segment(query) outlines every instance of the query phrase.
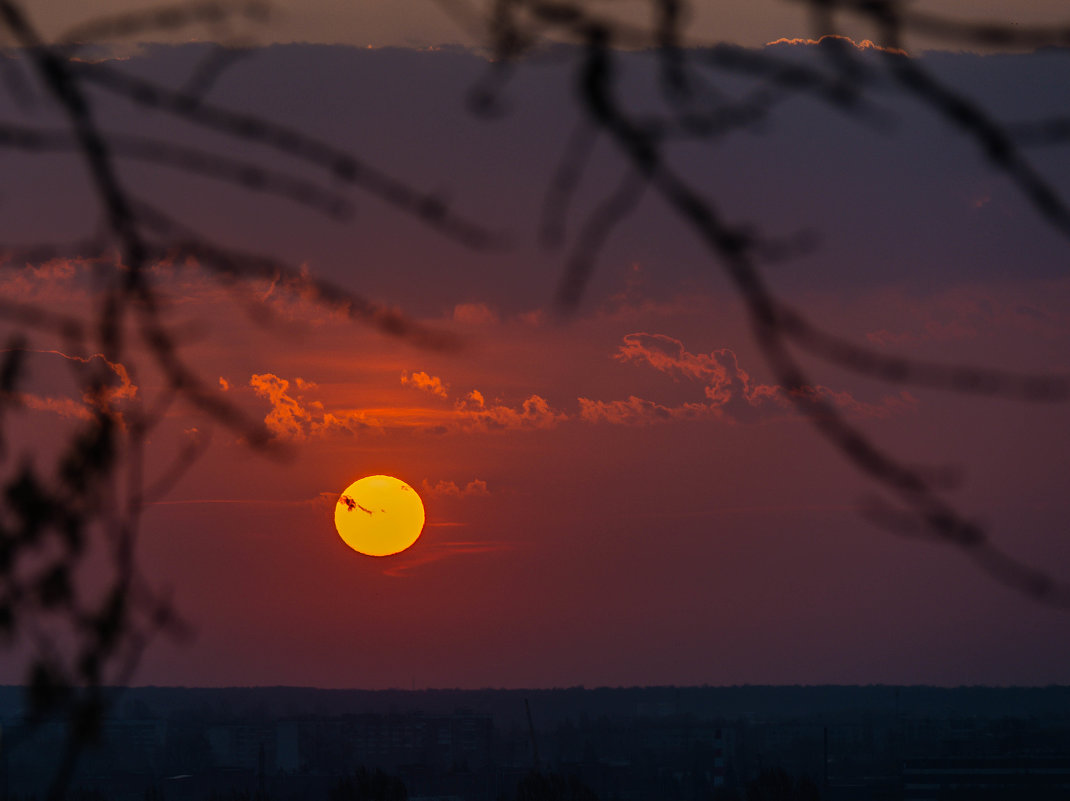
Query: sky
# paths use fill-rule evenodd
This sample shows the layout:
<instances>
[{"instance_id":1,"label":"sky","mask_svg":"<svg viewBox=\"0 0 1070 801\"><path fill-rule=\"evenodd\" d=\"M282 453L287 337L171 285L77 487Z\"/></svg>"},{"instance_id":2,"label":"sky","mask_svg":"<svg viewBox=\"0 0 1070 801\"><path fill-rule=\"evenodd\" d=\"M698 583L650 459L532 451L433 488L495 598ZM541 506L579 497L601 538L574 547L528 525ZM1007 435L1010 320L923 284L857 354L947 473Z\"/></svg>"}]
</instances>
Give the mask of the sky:
<instances>
[{"instance_id":1,"label":"sky","mask_svg":"<svg viewBox=\"0 0 1070 801\"><path fill-rule=\"evenodd\" d=\"M570 243L628 166L607 140L599 140L564 221L565 247L547 248L539 237L550 180L580 119L566 60L527 64L504 90L502 115L480 118L465 105L487 62L464 49L422 50L431 22L389 17L384 10L376 36L398 48L276 46L239 59L210 89L210 101L294 126L349 152L500 235L492 247L472 248L370 195L339 185L298 161L94 94L101 124L249 159L317 181L353 202L353 218L341 221L264 192L131 160L119 164L126 185L213 241L268 255L405 314L461 344L443 351L387 335L274 280L227 286L181 258L153 263L152 275L187 362L225 399L268 428L283 457L257 452L236 432L182 403L173 408L147 444L146 478L159 477L188 442L209 442L201 458L143 514L139 559L146 581L172 598L193 636L153 641L133 679L136 684L257 685L382 688L866 683L1045 684L1067 682L1069 617L997 581L962 549L881 528L866 515L888 494L846 462L784 396L757 346L734 286L689 229L650 192L608 240L579 309L566 319L553 304ZM880 122L870 123L797 96L766 119L710 144L673 147L670 158L732 218L771 236L814 242L802 255L762 266L775 291L821 326L885 354L1065 375L1070 359L1070 279L1064 274L1069 243L963 135L885 83L874 94ZM806 356L815 389L875 442L931 477L945 498L986 526L999 549L1068 580L1068 406L973 397L868 379ZM2 242L70 241L91 234L100 216L74 156L5 154ZM1059 112L1066 94L1065 52L1025 56L928 55L924 65L1010 122ZM334 504L350 481L375 473L398 476L422 495L428 523L416 545L398 556L373 558L350 551L333 530ZM61 340L32 336L29 386L9 446L44 456L87 408L70 378L73 355ZM56 259L0 272L3 296L77 314L94 296L92 263ZM115 407L160 396L163 380L143 350L110 367ZM196 69L205 49L149 47L121 68L179 86ZM638 106L656 108L648 62L631 56L622 86ZM1055 147L1027 153L1058 188L1070 184L1070 160ZM59 124L47 105L20 107L5 95L4 110L45 126ZM811 47L778 45L767 52L810 59ZM21 681L19 659L0 666L0 681Z\"/></svg>"},{"instance_id":2,"label":"sky","mask_svg":"<svg viewBox=\"0 0 1070 801\"><path fill-rule=\"evenodd\" d=\"M427 47L453 43L472 45L482 44L478 24L472 18L492 4L483 0L462 3L455 0L365 0L356 3L345 0L279 0L269 3L234 3L233 9L255 8L248 18L242 13L224 23L198 31L180 29L173 34L155 33L150 38L186 41L191 37L209 41L302 42L373 46ZM814 34L813 25L802 3L794 0L696 0L687 5L688 35L699 44L728 41L754 47L782 37L800 37ZM962 20L1002 21L1019 26L1061 23L1065 9L1060 0L1023 0L1011 4L1004 0L929 0L911 5L917 10ZM32 4L34 19L47 37L59 37L90 19L139 12L154 7L139 0L95 0L89 13L84 4L65 0L37 0ZM618 4L614 12L631 21L643 20L647 12L645 3ZM844 33L859 39L873 38L873 32L844 20ZM261 22L265 6L268 25ZM611 6L602 3L603 12Z\"/></svg>"}]
</instances>

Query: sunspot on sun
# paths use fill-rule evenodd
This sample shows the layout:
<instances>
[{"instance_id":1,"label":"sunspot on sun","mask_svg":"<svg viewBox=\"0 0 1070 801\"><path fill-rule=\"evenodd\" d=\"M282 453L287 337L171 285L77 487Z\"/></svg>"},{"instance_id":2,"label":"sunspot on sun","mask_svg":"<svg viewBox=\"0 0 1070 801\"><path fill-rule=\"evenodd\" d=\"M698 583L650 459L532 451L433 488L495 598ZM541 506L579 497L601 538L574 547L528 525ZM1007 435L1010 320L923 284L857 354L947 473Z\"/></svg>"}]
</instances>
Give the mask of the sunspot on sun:
<instances>
[{"instance_id":1,"label":"sunspot on sun","mask_svg":"<svg viewBox=\"0 0 1070 801\"><path fill-rule=\"evenodd\" d=\"M335 505L335 525L340 536L349 547L360 553L371 556L386 556L399 553L412 546L421 534L425 520L424 506L419 496L412 487L399 479L383 475L363 477L347 487Z\"/></svg>"}]
</instances>

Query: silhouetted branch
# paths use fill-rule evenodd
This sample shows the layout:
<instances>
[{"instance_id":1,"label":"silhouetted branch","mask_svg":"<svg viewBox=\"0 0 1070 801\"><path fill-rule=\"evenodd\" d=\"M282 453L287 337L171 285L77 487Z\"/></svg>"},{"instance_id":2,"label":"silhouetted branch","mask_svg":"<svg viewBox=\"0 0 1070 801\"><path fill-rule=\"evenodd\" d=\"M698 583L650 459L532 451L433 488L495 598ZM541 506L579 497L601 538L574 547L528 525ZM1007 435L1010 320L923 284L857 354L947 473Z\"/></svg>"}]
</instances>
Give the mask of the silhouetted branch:
<instances>
[{"instance_id":1,"label":"silhouetted branch","mask_svg":"<svg viewBox=\"0 0 1070 801\"><path fill-rule=\"evenodd\" d=\"M183 92L193 97L204 99L215 84L229 68L241 60L250 56L255 51L250 47L239 47L219 45L212 48L210 52L198 63L183 88Z\"/></svg>"},{"instance_id":2,"label":"silhouetted branch","mask_svg":"<svg viewBox=\"0 0 1070 801\"><path fill-rule=\"evenodd\" d=\"M483 227L454 214L442 199L434 195L418 192L347 153L289 127L273 123L252 115L231 111L184 92L172 90L100 63L76 63L71 66L81 79L127 98L137 105L170 113L192 123L237 139L261 144L280 153L320 168L339 181L354 185L374 196L414 216L434 228L470 247L483 248L498 244L499 238Z\"/></svg>"},{"instance_id":3,"label":"silhouetted branch","mask_svg":"<svg viewBox=\"0 0 1070 801\"><path fill-rule=\"evenodd\" d=\"M277 195L297 204L307 206L335 219L344 220L351 216L352 207L349 201L337 193L324 189L311 182L243 160L221 156L205 151L151 138L104 132L114 157L144 161L238 186L249 191ZM36 129L0 122L0 146L41 154L81 152L81 146L65 131Z\"/></svg>"},{"instance_id":4,"label":"silhouetted branch","mask_svg":"<svg viewBox=\"0 0 1070 801\"><path fill-rule=\"evenodd\" d=\"M235 16L242 16L261 23L266 20L270 11L270 4L261 0L245 0L241 2L209 2L192 2L161 6L145 10L97 17L67 30L56 39L56 46L62 49L69 45L92 44L111 39L127 38L199 24L215 25Z\"/></svg>"},{"instance_id":5,"label":"silhouetted branch","mask_svg":"<svg viewBox=\"0 0 1070 801\"><path fill-rule=\"evenodd\" d=\"M1070 24L1042 25L1024 25L1014 20L978 22L954 19L911 8L911 4L897 0L791 0L814 9L826 10L830 14L835 11L853 12L864 17L892 17L899 31L926 35L949 44L964 44L979 47L1032 49L1070 44Z\"/></svg>"},{"instance_id":6,"label":"silhouetted branch","mask_svg":"<svg viewBox=\"0 0 1070 801\"><path fill-rule=\"evenodd\" d=\"M343 314L351 319L371 325L384 333L404 339L419 347L447 351L460 349L462 341L451 333L430 328L412 320L399 311L373 302L324 280L302 274L280 261L271 257L227 249L202 240L176 240L160 251L160 255L167 255L190 258L221 278L240 281L254 279L273 281L298 297L302 297Z\"/></svg>"},{"instance_id":7,"label":"silhouetted branch","mask_svg":"<svg viewBox=\"0 0 1070 801\"><path fill-rule=\"evenodd\" d=\"M1051 184L1024 157L1006 130L992 119L981 107L939 83L934 77L917 67L910 57L893 53L884 53L892 65L892 73L903 85L931 105L951 123L961 128L976 141L994 167L1007 174L1042 216L1065 235L1070 237L1070 209ZM890 41L894 41L891 31L886 31Z\"/></svg>"},{"instance_id":8,"label":"silhouetted branch","mask_svg":"<svg viewBox=\"0 0 1070 801\"><path fill-rule=\"evenodd\" d=\"M72 316L43 309L36 305L0 298L0 317L15 323L20 328L35 329L58 334L67 339L81 341L86 337L85 332L88 325L86 321Z\"/></svg>"},{"instance_id":9,"label":"silhouetted branch","mask_svg":"<svg viewBox=\"0 0 1070 801\"><path fill-rule=\"evenodd\" d=\"M1023 147L1052 146L1063 144L1070 141L1070 117L1054 117L1049 119L1031 122L1013 123L1007 126L1008 133L1016 144Z\"/></svg>"},{"instance_id":10,"label":"silhouetted branch","mask_svg":"<svg viewBox=\"0 0 1070 801\"><path fill-rule=\"evenodd\" d=\"M645 188L645 177L631 170L622 180L619 185L590 215L580 231L558 287L557 302L565 308L574 308L578 303L592 274L599 253L613 231L635 208L642 196Z\"/></svg>"},{"instance_id":11,"label":"silhouetted branch","mask_svg":"<svg viewBox=\"0 0 1070 801\"><path fill-rule=\"evenodd\" d=\"M863 91L873 78L867 75L856 76L849 80L837 73L830 75L804 64L786 61L766 52L720 43L714 47L697 51L695 57L698 62L715 68L763 79L768 83L793 95L804 94L812 95L832 107L844 110L859 118L878 124L887 122L887 116L871 105Z\"/></svg>"},{"instance_id":12,"label":"silhouetted branch","mask_svg":"<svg viewBox=\"0 0 1070 801\"><path fill-rule=\"evenodd\" d=\"M144 490L143 496L146 503L151 503L167 496L171 490L205 454L211 442L211 435L199 436L185 444L162 475Z\"/></svg>"},{"instance_id":13,"label":"silhouetted branch","mask_svg":"<svg viewBox=\"0 0 1070 801\"><path fill-rule=\"evenodd\" d=\"M240 289L259 281L423 348L458 349L460 341L347 289L305 274L280 260L214 243L136 196L119 178L117 159L137 159L274 195L338 218L349 213L348 199L314 182L249 160L104 129L89 89L95 88L240 143L260 146L370 195L471 248L501 245L502 236L348 152L287 126L205 100L220 74L246 51L216 47L198 65L182 89L171 89L108 64L74 60L86 44L244 17L260 21L268 8L262 2L195 2L100 18L72 28L53 44L42 40L18 2L0 0L0 28L17 42L43 93L35 97L19 65L0 60L9 91L20 105L52 101L66 117L66 131L0 124L0 147L36 153L70 152L83 157L104 222L99 236L66 246L47 244L4 250L7 264L75 256L94 260L99 286L83 318L0 298L0 317L18 330L62 337L84 405L51 475L26 458L0 486L6 527L0 540L0 635L28 639L36 649L26 683L33 719L63 711L70 725L51 794L61 798L81 752L108 707L103 684L127 682L151 637L185 630L167 599L154 592L137 570L137 540L144 505L166 493L204 452L208 438L193 439L146 487L143 455L149 434L178 400L193 405L210 422L237 432L251 446L278 453L266 429L216 392L184 355L181 337L164 321L162 296L149 267L174 257L194 263L220 285ZM869 503L865 513L884 528L957 547L997 581L1028 597L1056 607L1070 606L1070 587L993 545L989 532L941 496L950 483L879 446L818 392L795 352L880 380L968 394L1060 403L1070 398L1070 378L926 362L882 353L824 330L782 301L764 278L763 264L813 248L813 235L767 236L755 222L732 224L707 189L669 166L667 150L679 141L714 143L727 134L754 128L786 99L804 95L862 124L886 127L891 115L872 97L876 88L893 82L977 145L994 168L1008 176L1040 215L1070 236L1070 207L1021 148L1070 140L1070 125L1064 117L1006 126L982 104L947 86L902 50L906 34L980 46L1034 47L1070 43L1070 28L959 22L890 0L800 0L811 14L823 61L816 66L782 59L775 52L720 45L693 49L687 42L687 0L647 0L648 23L623 25L608 6L576 0L494 0L486 16L461 0L438 0L456 16L485 27L493 62L472 93L472 106L485 113L503 111L502 94L524 57L535 52L576 59L574 80L584 118L567 145L546 193L540 232L550 246L566 242L568 221L598 140L608 141L627 161L624 178L585 216L571 240L557 301L564 310L577 308L605 242L647 194L656 195L693 231L736 288L757 344L780 388L831 447L893 500ZM623 52L642 49L658 73L661 113L632 111L618 68ZM165 381L159 396L118 405L109 393L113 367L136 350ZM27 343L15 335L0 361L0 425L20 403ZM86 597L77 576L92 546L105 548L111 574L100 597ZM839 32L844 15L874 26L881 57L862 57ZM67 621L74 655L64 655L42 620ZM751 78L754 85L737 95L721 87L722 76ZM53 549L37 563L24 560L44 544Z\"/></svg>"},{"instance_id":14,"label":"silhouetted branch","mask_svg":"<svg viewBox=\"0 0 1070 801\"><path fill-rule=\"evenodd\" d=\"M958 365L944 365L880 353L818 329L801 315L780 305L778 311L778 326L792 342L826 361L860 374L893 383L929 387L967 394L1040 402L1064 402L1070 398L1070 376L1058 376L1018 373L982 367L969 367Z\"/></svg>"},{"instance_id":15,"label":"silhouetted branch","mask_svg":"<svg viewBox=\"0 0 1070 801\"><path fill-rule=\"evenodd\" d=\"M957 392L1041 401L1065 401L1070 393L1069 377L1016 374L998 370L942 365L885 355L821 331L798 312L785 308L760 274L763 244L747 226L729 225L711 199L669 167L664 156L667 122L630 114L620 92L616 61L628 38L609 22L593 15L580 3L547 3L536 0L502 2L487 28L504 63L493 66L494 74L507 75L525 52L537 46L539 36L559 36L583 43L574 73L583 108L594 127L608 135L640 176L692 229L734 283L748 313L754 337L779 385L820 434L861 472L899 499L903 512L882 509L874 517L900 531L910 529L961 549L997 581L1043 603L1070 608L1070 588L1042 570L1027 566L993 545L986 531L939 496L933 481L875 444L820 394L788 347L792 342L827 362L886 381L935 387ZM881 52L892 78L981 145L990 162L1012 178L1037 210L1064 233L1070 233L1070 214L1049 182L1025 160L1008 131L977 104L945 87L900 49L903 27L931 25L933 20L912 18L905 24L900 3L806 1L821 35L837 33L833 11L849 8L879 25ZM820 41L833 75L777 62L766 54L721 47L699 52L709 65L762 77L781 88L809 92L830 106L854 113L865 104L864 92L875 79L873 68L851 52L846 40L834 38ZM679 46L680 8L671 0L651 0L665 99L679 110L690 91L685 52ZM576 308L598 249L611 229L631 208L628 195L594 217L566 269L558 302L565 309ZM550 191L553 198L566 202L576 190L583 161L565 159L568 171L557 176ZM708 140L747 121L745 113L725 127L685 125L685 133ZM768 97L758 94L749 109L757 117ZM991 40L988 30L974 27L977 42Z\"/></svg>"},{"instance_id":16,"label":"silhouetted branch","mask_svg":"<svg viewBox=\"0 0 1070 801\"><path fill-rule=\"evenodd\" d=\"M540 237L544 246L553 248L560 247L566 236L566 225L571 202L582 181L584 171L588 163L597 140L597 130L583 121L577 125L569 139L550 184L544 196Z\"/></svg>"},{"instance_id":17,"label":"silhouetted branch","mask_svg":"<svg viewBox=\"0 0 1070 801\"><path fill-rule=\"evenodd\" d=\"M415 190L350 155L295 130L204 102L201 98L232 57L202 63L185 90L178 92L125 76L110 67L71 60L81 42L222 20L233 12L254 13L260 4L195 3L98 20L72 30L58 46L44 43L17 2L0 0L0 24L20 45L27 64L68 121L67 131L37 129L11 124L0 125L0 146L40 154L68 152L82 156L105 221L99 236L64 247L51 244L5 249L6 264L45 261L66 256L93 260L97 282L84 319L1 298L0 317L20 329L58 335L68 346L67 362L83 395L72 430L50 479L29 460L4 482L5 531L0 532L0 632L10 639L22 637L36 649L25 681L33 722L60 713L67 718L67 736L57 762L50 798L63 798L84 745L92 739L108 706L103 685L128 683L147 643L160 631L179 637L186 631L168 601L151 590L138 571L136 554L143 507L179 479L205 450L206 438L189 443L150 486L144 486L144 451L148 436L177 399L193 406L208 420L237 432L249 446L274 453L282 450L264 428L209 386L184 357L179 338L165 322L151 264L175 256L191 258L222 285L269 281L296 296L425 347L456 348L458 340L413 322L404 315L274 260L215 245L156 211L125 187L116 170L117 158L138 159L227 182L246 190L272 193L338 218L348 214L348 200L309 181L244 160L154 139L103 131L86 86L93 82L140 105L157 107L234 139L257 142L326 171L328 176L367 191L471 246L487 246L493 239L483 228L455 214L438 198ZM109 387L120 367L136 378L136 363L122 364L138 348L163 378L163 389L150 406L142 396L117 404ZM15 338L0 365L0 413L19 404L23 343ZM78 579L90 551L102 552L108 574L99 595L92 597ZM48 543L47 558L33 557Z\"/></svg>"}]
</instances>

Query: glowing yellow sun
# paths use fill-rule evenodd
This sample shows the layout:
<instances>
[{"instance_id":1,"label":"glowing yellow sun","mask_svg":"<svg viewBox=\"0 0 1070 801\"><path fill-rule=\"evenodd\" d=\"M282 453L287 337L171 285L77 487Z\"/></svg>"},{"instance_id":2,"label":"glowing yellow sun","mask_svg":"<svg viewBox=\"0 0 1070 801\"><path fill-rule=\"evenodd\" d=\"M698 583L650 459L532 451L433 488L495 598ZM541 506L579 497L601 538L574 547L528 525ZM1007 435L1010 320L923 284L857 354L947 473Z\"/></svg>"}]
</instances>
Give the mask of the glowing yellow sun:
<instances>
[{"instance_id":1,"label":"glowing yellow sun","mask_svg":"<svg viewBox=\"0 0 1070 801\"><path fill-rule=\"evenodd\" d=\"M410 547L420 536L425 520L424 504L414 489L399 479L383 475L364 477L348 486L338 500L335 510L335 523L339 534L348 546L361 553L373 556L385 556L398 553Z\"/></svg>"}]
</instances>

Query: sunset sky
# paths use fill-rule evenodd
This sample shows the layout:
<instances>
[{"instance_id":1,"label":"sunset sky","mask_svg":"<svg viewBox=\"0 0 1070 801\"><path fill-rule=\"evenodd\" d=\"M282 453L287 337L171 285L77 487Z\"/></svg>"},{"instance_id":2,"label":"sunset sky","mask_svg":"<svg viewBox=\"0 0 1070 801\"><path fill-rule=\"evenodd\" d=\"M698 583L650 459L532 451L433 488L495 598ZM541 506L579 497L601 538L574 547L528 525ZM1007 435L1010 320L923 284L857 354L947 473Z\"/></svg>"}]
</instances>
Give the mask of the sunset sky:
<instances>
[{"instance_id":1,"label":"sunset sky","mask_svg":"<svg viewBox=\"0 0 1070 801\"><path fill-rule=\"evenodd\" d=\"M185 41L190 39L213 40L230 37L263 42L316 42L361 46L425 47L451 43L470 45L483 43L478 24L473 24L474 13L493 5L486 0L459 2L455 0L360 0L276 0L270 3L234 3L232 8L256 7L255 24L244 24L241 15L217 27L199 31L180 30L173 33L153 33L145 38ZM803 3L798 0L696 0L687 5L689 35L698 43L707 44L726 41L754 47L781 37L798 37L814 33ZM1018 26L1059 23L1066 10L1060 0L1022 0L1012 3L1001 0L927 0L912 5L918 10L962 20L1003 21ZM35 21L48 37L59 37L91 18L142 11L155 6L138 0L93 0L93 14L70 0L36 0L31 4ZM645 21L648 7L646 3L620 3L615 10L624 19ZM873 35L846 22L844 33L865 37ZM269 25L258 22L266 5ZM611 9L611 4L601 4L601 10Z\"/></svg>"},{"instance_id":2,"label":"sunset sky","mask_svg":"<svg viewBox=\"0 0 1070 801\"><path fill-rule=\"evenodd\" d=\"M465 103L487 63L462 47L429 52L408 48L468 40L434 4L349 4L309 3L307 16L285 5L258 40L342 43L356 47L276 45L241 59L219 78L208 99L301 129L358 157L500 235L501 244L474 250L384 203L259 146L235 143L100 94L101 125L206 147L314 179L354 202L353 218L342 222L267 194L130 160L120 167L131 188L214 241L272 256L454 336L460 347L436 351L382 333L270 281L227 287L181 259L155 263L153 273L187 360L225 398L268 428L285 457L256 452L236 433L186 406L176 406L149 443L147 475L160 475L184 444L211 435L211 445L186 476L146 510L140 544L143 575L168 593L195 633L192 640L153 642L133 680L140 684L360 687L530 687L671 684L847 683L1066 684L1070 662L1070 613L1037 603L995 580L960 549L876 527L864 513L887 494L846 462L787 401L764 363L733 285L689 230L651 192L609 240L578 311L566 319L553 304L558 282L582 222L626 173L626 162L601 139L565 221L566 246L547 249L539 237L550 179L580 118L565 60L524 66L505 90L501 117L476 117ZM778 106L770 118L709 145L679 147L671 158L732 219L775 237L814 239L813 250L763 267L773 288L822 327L882 352L935 361L1064 374L1070 369L1070 241L1043 220L1008 178L990 167L974 143L884 82L873 93L884 123L872 124L800 96ZM1070 581L1070 407L965 396L867 379L805 356L817 392L892 454L930 475L949 501L987 527L999 549ZM0 242L72 241L92 233L100 215L75 157L5 152ZM1070 71L1065 51L1012 56L929 53L923 64L1009 122L1064 112ZM428 525L414 547L395 557L370 558L351 552L333 530L334 503L350 482L373 473L401 477L423 496ZM47 447L86 407L65 376L72 354L43 335L29 343L32 378L15 441ZM62 259L0 272L2 295L72 312L92 296L92 264ZM750 46L811 33L791 4L788 11L733 15L727 38ZM120 68L181 87L204 50L148 46ZM116 404L158 394L161 378L144 356L113 367ZM1058 189L1070 192L1070 159L1056 147L1027 151ZM625 83L638 103L653 102L647 66L634 56ZM57 125L48 107L23 108L5 94L4 114ZM699 39L717 38L711 2L696 15ZM1022 3L1021 21L1044 20L1047 6ZM0 681L21 681L17 660L4 661ZM780 44L778 54L806 59L813 48Z\"/></svg>"}]
</instances>

